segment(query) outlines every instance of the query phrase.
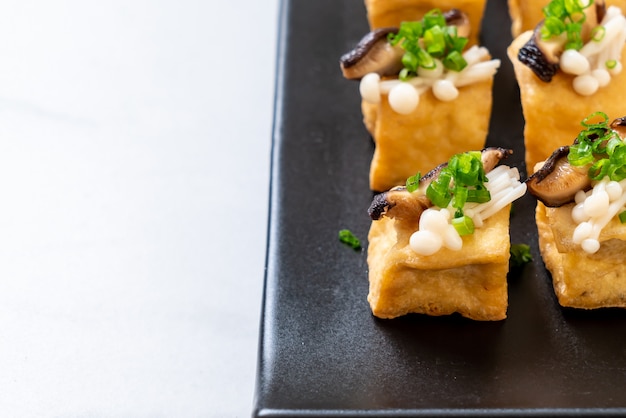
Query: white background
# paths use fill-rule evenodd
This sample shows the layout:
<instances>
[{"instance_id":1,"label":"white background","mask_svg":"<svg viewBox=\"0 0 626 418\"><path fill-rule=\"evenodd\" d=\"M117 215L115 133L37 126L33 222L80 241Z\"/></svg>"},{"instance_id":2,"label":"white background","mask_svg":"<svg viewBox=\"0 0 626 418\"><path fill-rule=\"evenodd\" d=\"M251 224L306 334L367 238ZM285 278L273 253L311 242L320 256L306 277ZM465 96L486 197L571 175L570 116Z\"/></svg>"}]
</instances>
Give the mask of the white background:
<instances>
[{"instance_id":1,"label":"white background","mask_svg":"<svg viewBox=\"0 0 626 418\"><path fill-rule=\"evenodd\" d=\"M252 411L267 225L270 151L278 6L278 1L126 0L4 0L0 6L0 417L101 417L248 417Z\"/></svg>"}]
</instances>

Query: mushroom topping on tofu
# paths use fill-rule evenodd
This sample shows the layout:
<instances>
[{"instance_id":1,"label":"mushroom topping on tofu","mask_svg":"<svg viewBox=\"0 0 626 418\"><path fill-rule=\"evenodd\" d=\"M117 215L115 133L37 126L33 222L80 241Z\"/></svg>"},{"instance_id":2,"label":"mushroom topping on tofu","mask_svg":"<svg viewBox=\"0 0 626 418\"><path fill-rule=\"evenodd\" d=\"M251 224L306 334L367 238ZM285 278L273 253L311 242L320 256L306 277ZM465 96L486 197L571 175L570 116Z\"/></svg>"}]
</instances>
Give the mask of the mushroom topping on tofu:
<instances>
[{"instance_id":1,"label":"mushroom topping on tofu","mask_svg":"<svg viewBox=\"0 0 626 418\"><path fill-rule=\"evenodd\" d=\"M614 8L608 14L604 0L578 0L570 3L571 10L563 6L563 0L552 0L544 9L545 18L537 25L528 41L518 52L519 61L528 66L543 82L549 82L559 69L566 73L576 76L573 84L576 91L582 95L591 95L600 87L607 85L610 79L609 69L613 69L618 61L624 41L619 35L624 25L619 8Z\"/></svg>"},{"instance_id":2,"label":"mushroom topping on tofu","mask_svg":"<svg viewBox=\"0 0 626 418\"><path fill-rule=\"evenodd\" d=\"M444 12L436 7L425 14L420 21L403 21L398 28L382 28L374 30L365 36L353 50L343 55L340 60L340 66L345 79L360 80L359 91L364 102L378 105L384 98L394 112L405 115L411 114L419 105L421 94L430 90L436 99L446 102L455 100L459 95L459 88L465 86L492 79L500 65L500 60L491 58L489 52L486 48L473 45L467 48L471 27L469 17L457 8Z\"/></svg>"},{"instance_id":3,"label":"mushroom topping on tofu","mask_svg":"<svg viewBox=\"0 0 626 418\"><path fill-rule=\"evenodd\" d=\"M570 146L562 146L555 151L545 162L542 167L538 170L526 180L527 187L530 193L535 196L548 207L558 207L574 201L576 193L581 190L585 191L591 189L591 180L588 174L589 165L581 166L574 166L569 163L568 158Z\"/></svg>"},{"instance_id":4,"label":"mushroom topping on tofu","mask_svg":"<svg viewBox=\"0 0 626 418\"><path fill-rule=\"evenodd\" d=\"M619 118L617 118L611 122L610 127L610 128L616 132L617 132L621 139L626 138L626 116Z\"/></svg>"},{"instance_id":5,"label":"mushroom topping on tofu","mask_svg":"<svg viewBox=\"0 0 626 418\"><path fill-rule=\"evenodd\" d=\"M571 243L578 245L585 253L592 254L598 252L603 240L601 236L603 229L617 218L621 224L626 224L626 144L623 139L626 125L626 117L618 118L609 123L607 114L595 111L580 123L585 127L578 135L573 145L558 148L538 171L527 180L527 186L531 193L548 207L559 207L569 203L564 209L570 213L571 219L575 224L571 237Z\"/></svg>"},{"instance_id":6,"label":"mushroom topping on tofu","mask_svg":"<svg viewBox=\"0 0 626 418\"><path fill-rule=\"evenodd\" d=\"M537 26L528 42L519 50L518 55L519 61L527 66L544 82L550 82L559 69L559 55L564 51L564 43L561 37L554 40L542 40L541 29L543 22Z\"/></svg>"},{"instance_id":7,"label":"mushroom topping on tofu","mask_svg":"<svg viewBox=\"0 0 626 418\"><path fill-rule=\"evenodd\" d=\"M377 220L384 216L406 219L419 219L420 214L426 209L434 205L426 195L426 191L429 185L438 178L441 171L448 166L447 162L441 164L420 178L418 189L413 192L408 191L405 186L399 186L375 196L368 210L368 213L372 220ZM501 160L506 158L512 154L512 150L498 147L489 147L481 151L481 162L486 173L492 171Z\"/></svg>"},{"instance_id":8,"label":"mushroom topping on tofu","mask_svg":"<svg viewBox=\"0 0 626 418\"><path fill-rule=\"evenodd\" d=\"M429 256L444 248L454 251L460 250L463 246L463 236L473 234L476 228L482 227L487 219L500 211L525 194L527 185L520 182L519 170L504 165L496 166L500 160L510 155L513 151L501 148L486 148L482 152L472 151L453 155L446 164L442 164L417 181L417 175L408 179L406 187L398 187L375 197L368 211L372 220L377 220L384 216L393 219L398 242L405 242L418 256Z\"/></svg>"},{"instance_id":9,"label":"mushroom topping on tofu","mask_svg":"<svg viewBox=\"0 0 626 418\"><path fill-rule=\"evenodd\" d=\"M623 139L626 135L626 116L615 119L610 123L607 115L602 112L594 112L580 123L586 128L581 131L572 145L559 147L533 175L526 180L529 191L548 207L558 207L577 200L576 196L579 191L586 192L597 187L599 182L605 181L620 182L626 179L626 144Z\"/></svg>"},{"instance_id":10,"label":"mushroom topping on tofu","mask_svg":"<svg viewBox=\"0 0 626 418\"><path fill-rule=\"evenodd\" d=\"M469 37L471 30L471 25L467 14L458 9L452 9L448 11L443 13L445 19L448 26L456 26L457 30L457 35L460 37Z\"/></svg>"},{"instance_id":11,"label":"mushroom topping on tofu","mask_svg":"<svg viewBox=\"0 0 626 418\"><path fill-rule=\"evenodd\" d=\"M388 27L373 30L362 38L355 48L343 55L340 59L340 65L345 78L358 80L370 73L375 73L381 76L397 76L404 66L402 58L406 51L402 48L401 44L392 45L388 40L388 34L397 34L399 29L395 27ZM457 9L452 9L442 13L446 25L456 27L456 37L467 37L471 30L469 18L465 13Z\"/></svg>"},{"instance_id":12,"label":"mushroom topping on tofu","mask_svg":"<svg viewBox=\"0 0 626 418\"><path fill-rule=\"evenodd\" d=\"M400 45L393 46L388 42L387 37L389 33L397 33L398 28L393 27L376 29L364 36L354 49L340 57L340 64L344 77L348 79L360 79L370 73L376 73L382 76L393 75L397 75L403 67L401 59L405 51Z\"/></svg>"}]
</instances>

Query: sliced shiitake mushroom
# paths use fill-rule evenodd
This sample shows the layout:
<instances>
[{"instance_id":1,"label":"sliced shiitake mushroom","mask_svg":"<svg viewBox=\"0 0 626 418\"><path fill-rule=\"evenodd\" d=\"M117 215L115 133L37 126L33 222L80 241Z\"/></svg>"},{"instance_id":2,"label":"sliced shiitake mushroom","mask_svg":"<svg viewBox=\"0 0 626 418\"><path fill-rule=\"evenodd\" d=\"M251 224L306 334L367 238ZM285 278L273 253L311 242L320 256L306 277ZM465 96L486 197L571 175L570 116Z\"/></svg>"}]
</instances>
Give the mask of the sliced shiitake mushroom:
<instances>
[{"instance_id":1,"label":"sliced shiitake mushroom","mask_svg":"<svg viewBox=\"0 0 626 418\"><path fill-rule=\"evenodd\" d=\"M529 67L542 81L549 82L559 69L559 65L560 55L563 53L567 39L565 34L547 39L543 39L541 35L541 29L544 23L543 19L535 28L530 38L522 48L518 52L518 60ZM605 14L606 8L604 0L596 0L593 5L584 9L585 17L582 27L581 37L584 42L589 40L592 29L599 24Z\"/></svg>"},{"instance_id":2,"label":"sliced shiitake mushroom","mask_svg":"<svg viewBox=\"0 0 626 418\"><path fill-rule=\"evenodd\" d=\"M445 19L448 26L457 26L457 35L460 37L469 37L471 30L471 26L469 18L467 14L458 9L452 9L443 13Z\"/></svg>"},{"instance_id":3,"label":"sliced shiitake mushroom","mask_svg":"<svg viewBox=\"0 0 626 418\"><path fill-rule=\"evenodd\" d=\"M426 189L430 183L438 177L442 169L446 167L448 163L443 163L420 178L419 189L414 192L408 192L404 186L399 186L375 196L368 210L368 213L372 220L377 220L384 216L403 219L419 219L419 217L424 210L432 206L432 202L425 195ZM498 147L485 148L481 153L481 158L485 172L491 171L501 160L506 158L512 154L512 150Z\"/></svg>"},{"instance_id":4,"label":"sliced shiitake mushroom","mask_svg":"<svg viewBox=\"0 0 626 418\"><path fill-rule=\"evenodd\" d=\"M344 77L348 79L359 79L371 72L376 72L382 76L389 75L397 75L403 66L401 61L404 51L399 45L393 46L388 42L387 37L389 33L397 33L398 28L392 27L388 28L379 28L364 36L354 49L340 57L340 64Z\"/></svg>"},{"instance_id":5,"label":"sliced shiitake mushroom","mask_svg":"<svg viewBox=\"0 0 626 418\"><path fill-rule=\"evenodd\" d=\"M560 37L555 40L543 40L541 36L541 30L542 22L536 26L530 39L522 46L518 52L518 60L530 68L538 78L545 82L550 82L559 69L559 57L564 49L564 42Z\"/></svg>"},{"instance_id":6,"label":"sliced shiitake mushroom","mask_svg":"<svg viewBox=\"0 0 626 418\"><path fill-rule=\"evenodd\" d=\"M585 191L591 189L591 180L588 175L588 166L573 166L568 161L569 146L562 146L555 151L545 162L542 167L529 177L526 181L528 191L548 207L558 207L573 201L577 192L581 189Z\"/></svg>"},{"instance_id":7,"label":"sliced shiitake mushroom","mask_svg":"<svg viewBox=\"0 0 626 418\"><path fill-rule=\"evenodd\" d=\"M618 118L612 121L610 125L611 129L613 129L620 137L623 141L626 137L626 116L620 118Z\"/></svg>"},{"instance_id":8,"label":"sliced shiitake mushroom","mask_svg":"<svg viewBox=\"0 0 626 418\"><path fill-rule=\"evenodd\" d=\"M354 49L343 55L340 59L340 67L345 78L359 80L367 74L374 72L382 76L390 76L397 75L403 67L401 60L405 52L400 45L392 46L387 39L389 34L398 32L398 27L387 27L373 30L362 38ZM443 14L447 25L453 25L457 27L457 35L461 37L467 37L471 29L469 18L465 13L457 9L451 9Z\"/></svg>"}]
</instances>

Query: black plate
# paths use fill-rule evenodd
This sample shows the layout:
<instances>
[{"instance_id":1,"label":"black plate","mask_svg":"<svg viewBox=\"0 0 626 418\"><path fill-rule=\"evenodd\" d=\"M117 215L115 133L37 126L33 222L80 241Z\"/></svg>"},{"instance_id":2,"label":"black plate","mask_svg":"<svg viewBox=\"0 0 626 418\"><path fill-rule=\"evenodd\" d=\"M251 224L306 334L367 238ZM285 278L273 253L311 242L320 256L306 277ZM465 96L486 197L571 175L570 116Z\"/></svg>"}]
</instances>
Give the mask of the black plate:
<instances>
[{"instance_id":1,"label":"black plate","mask_svg":"<svg viewBox=\"0 0 626 418\"><path fill-rule=\"evenodd\" d=\"M368 186L368 171L373 145L362 124L357 83L343 80L338 65L339 56L353 47L368 28L362 0L284 1L281 9L267 263L254 416L373 416L548 415L626 415L626 311L613 309L586 312L559 308L537 248L533 198L525 197L516 203L512 217L512 242L530 243L535 262L509 274L509 318L500 322L474 322L455 315L447 317L408 316L390 321L373 318L366 300L368 289L366 250L356 252L338 242L338 230L348 227L364 241L370 224L366 211L373 195ZM523 169L523 124L517 84L505 52L511 39L506 0L489 0L481 43L503 62L495 80L493 114L488 144L510 147L516 152L509 162Z\"/></svg>"}]
</instances>

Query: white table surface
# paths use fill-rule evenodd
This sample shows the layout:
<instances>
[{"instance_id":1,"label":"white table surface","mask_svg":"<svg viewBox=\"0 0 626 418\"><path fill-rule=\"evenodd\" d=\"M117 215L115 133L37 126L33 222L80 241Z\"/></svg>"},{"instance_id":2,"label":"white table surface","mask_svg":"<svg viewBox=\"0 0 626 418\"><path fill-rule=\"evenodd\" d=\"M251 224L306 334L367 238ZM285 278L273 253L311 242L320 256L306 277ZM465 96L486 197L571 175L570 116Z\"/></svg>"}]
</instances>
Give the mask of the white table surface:
<instances>
[{"instance_id":1,"label":"white table surface","mask_svg":"<svg viewBox=\"0 0 626 418\"><path fill-rule=\"evenodd\" d=\"M0 416L5 417L171 417L246 417L251 415L256 368L258 333L265 254L278 1L146 0L5 0L0 7L0 348Z\"/></svg>"}]
</instances>

